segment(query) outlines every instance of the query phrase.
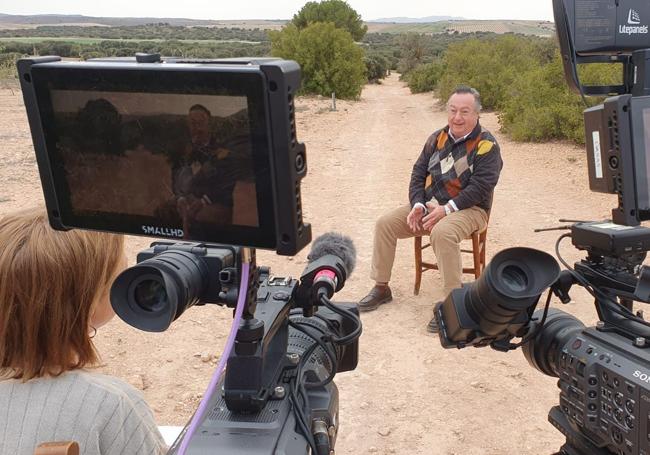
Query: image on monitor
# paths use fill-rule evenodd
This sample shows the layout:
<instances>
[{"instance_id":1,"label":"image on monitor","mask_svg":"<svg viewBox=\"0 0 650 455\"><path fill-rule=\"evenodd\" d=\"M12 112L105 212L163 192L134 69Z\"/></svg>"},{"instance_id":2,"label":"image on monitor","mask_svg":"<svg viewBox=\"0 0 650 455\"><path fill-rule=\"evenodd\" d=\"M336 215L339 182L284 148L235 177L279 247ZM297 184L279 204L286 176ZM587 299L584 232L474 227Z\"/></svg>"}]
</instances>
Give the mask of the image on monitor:
<instances>
[{"instance_id":1,"label":"image on monitor","mask_svg":"<svg viewBox=\"0 0 650 455\"><path fill-rule=\"evenodd\" d=\"M72 212L79 217L100 213L152 217L168 228L180 228L191 238L202 238L201 233L192 232L205 226L224 227L232 225L258 227L259 221L247 98L243 96L65 90L54 89L50 92L53 114L58 134L56 147L69 192Z\"/></svg>"}]
</instances>

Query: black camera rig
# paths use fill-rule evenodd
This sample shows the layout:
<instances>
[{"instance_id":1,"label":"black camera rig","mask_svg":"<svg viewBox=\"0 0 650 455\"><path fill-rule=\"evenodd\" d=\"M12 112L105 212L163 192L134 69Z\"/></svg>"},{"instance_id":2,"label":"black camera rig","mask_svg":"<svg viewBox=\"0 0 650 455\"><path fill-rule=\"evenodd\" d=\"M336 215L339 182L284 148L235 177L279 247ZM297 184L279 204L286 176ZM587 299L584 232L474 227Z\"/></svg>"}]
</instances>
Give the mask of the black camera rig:
<instances>
[{"instance_id":1,"label":"black camera rig","mask_svg":"<svg viewBox=\"0 0 650 455\"><path fill-rule=\"evenodd\" d=\"M190 305L212 303L233 307L242 300L243 306L233 348L228 358L225 374L209 390L202 405L170 449L169 454L184 453L202 455L218 453L241 454L330 454L334 447L338 430L338 390L332 381L336 373L356 369L358 355L358 339L362 331L356 304L334 304L328 299L343 286L353 267L353 260L348 253L354 251L350 240L335 234L327 234L315 240L309 263L299 280L288 277L271 276L268 268L256 266L254 251L226 245L215 245L157 242L138 255L138 264L119 275L111 289L111 302L117 314L128 323L143 330L162 331ZM341 238L347 246L341 249Z\"/></svg>"}]
</instances>

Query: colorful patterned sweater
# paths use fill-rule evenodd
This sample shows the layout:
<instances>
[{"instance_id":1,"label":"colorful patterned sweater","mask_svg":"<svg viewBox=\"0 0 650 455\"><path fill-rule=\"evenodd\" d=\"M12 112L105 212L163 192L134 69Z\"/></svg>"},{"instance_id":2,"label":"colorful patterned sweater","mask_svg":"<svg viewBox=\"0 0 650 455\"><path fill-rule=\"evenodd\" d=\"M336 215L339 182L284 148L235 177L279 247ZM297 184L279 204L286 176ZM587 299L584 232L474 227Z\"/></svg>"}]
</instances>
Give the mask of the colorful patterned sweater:
<instances>
[{"instance_id":1,"label":"colorful patterned sweater","mask_svg":"<svg viewBox=\"0 0 650 455\"><path fill-rule=\"evenodd\" d=\"M409 197L412 208L416 203L424 203L434 199L441 205L449 204L454 211L468 208L476 205L489 212L491 206L493 190L498 180L502 165L502 161L498 144L494 136L478 124L467 137L456 142L449 136L448 126L433 133L426 142L420 155L413 168L409 190Z\"/></svg>"}]
</instances>

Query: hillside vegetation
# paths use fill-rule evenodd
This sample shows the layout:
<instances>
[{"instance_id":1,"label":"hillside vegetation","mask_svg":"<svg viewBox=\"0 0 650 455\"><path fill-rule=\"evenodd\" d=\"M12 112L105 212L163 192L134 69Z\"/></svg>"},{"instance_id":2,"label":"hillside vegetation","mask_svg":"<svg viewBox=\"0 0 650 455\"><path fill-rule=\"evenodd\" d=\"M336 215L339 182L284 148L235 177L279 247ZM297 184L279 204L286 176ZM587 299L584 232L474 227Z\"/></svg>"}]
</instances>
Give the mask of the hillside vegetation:
<instances>
[{"instance_id":1,"label":"hillside vegetation","mask_svg":"<svg viewBox=\"0 0 650 455\"><path fill-rule=\"evenodd\" d=\"M364 83L379 82L391 71L398 71L414 93L434 91L437 98L445 100L457 84L470 84L482 92L484 109L498 111L504 130L516 140L544 141L554 139L567 139L578 143L583 142L582 110L586 108L579 96L569 91L565 82L555 37L535 36L553 33L553 24L541 21L446 21L429 24L388 24L366 23L342 0L307 3L281 31L269 31L262 28L186 26L161 23L109 26L62 25L0 30L0 80L15 79L15 60L26 55L58 55L62 57L85 59L108 56L132 56L138 51L190 58L215 58L274 55L297 60L303 68L303 93L318 93L328 97L333 91L341 98L357 98ZM592 65L580 72L585 81L617 83L620 79L620 69L610 65ZM529 34L512 34L513 29ZM314 24L330 22L332 27ZM601 100L589 99L592 104Z\"/></svg>"}]
</instances>

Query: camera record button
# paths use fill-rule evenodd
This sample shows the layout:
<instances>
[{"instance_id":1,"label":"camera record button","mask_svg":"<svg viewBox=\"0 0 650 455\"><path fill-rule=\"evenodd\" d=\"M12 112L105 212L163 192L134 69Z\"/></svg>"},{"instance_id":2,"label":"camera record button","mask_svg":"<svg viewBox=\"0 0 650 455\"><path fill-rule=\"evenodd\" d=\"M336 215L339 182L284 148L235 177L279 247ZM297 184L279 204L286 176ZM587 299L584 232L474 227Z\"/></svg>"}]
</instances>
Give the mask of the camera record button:
<instances>
[{"instance_id":1,"label":"camera record button","mask_svg":"<svg viewBox=\"0 0 650 455\"><path fill-rule=\"evenodd\" d=\"M288 293L280 291L281 292L275 292L273 295L274 300L283 301L287 301L290 299L290 295Z\"/></svg>"}]
</instances>

